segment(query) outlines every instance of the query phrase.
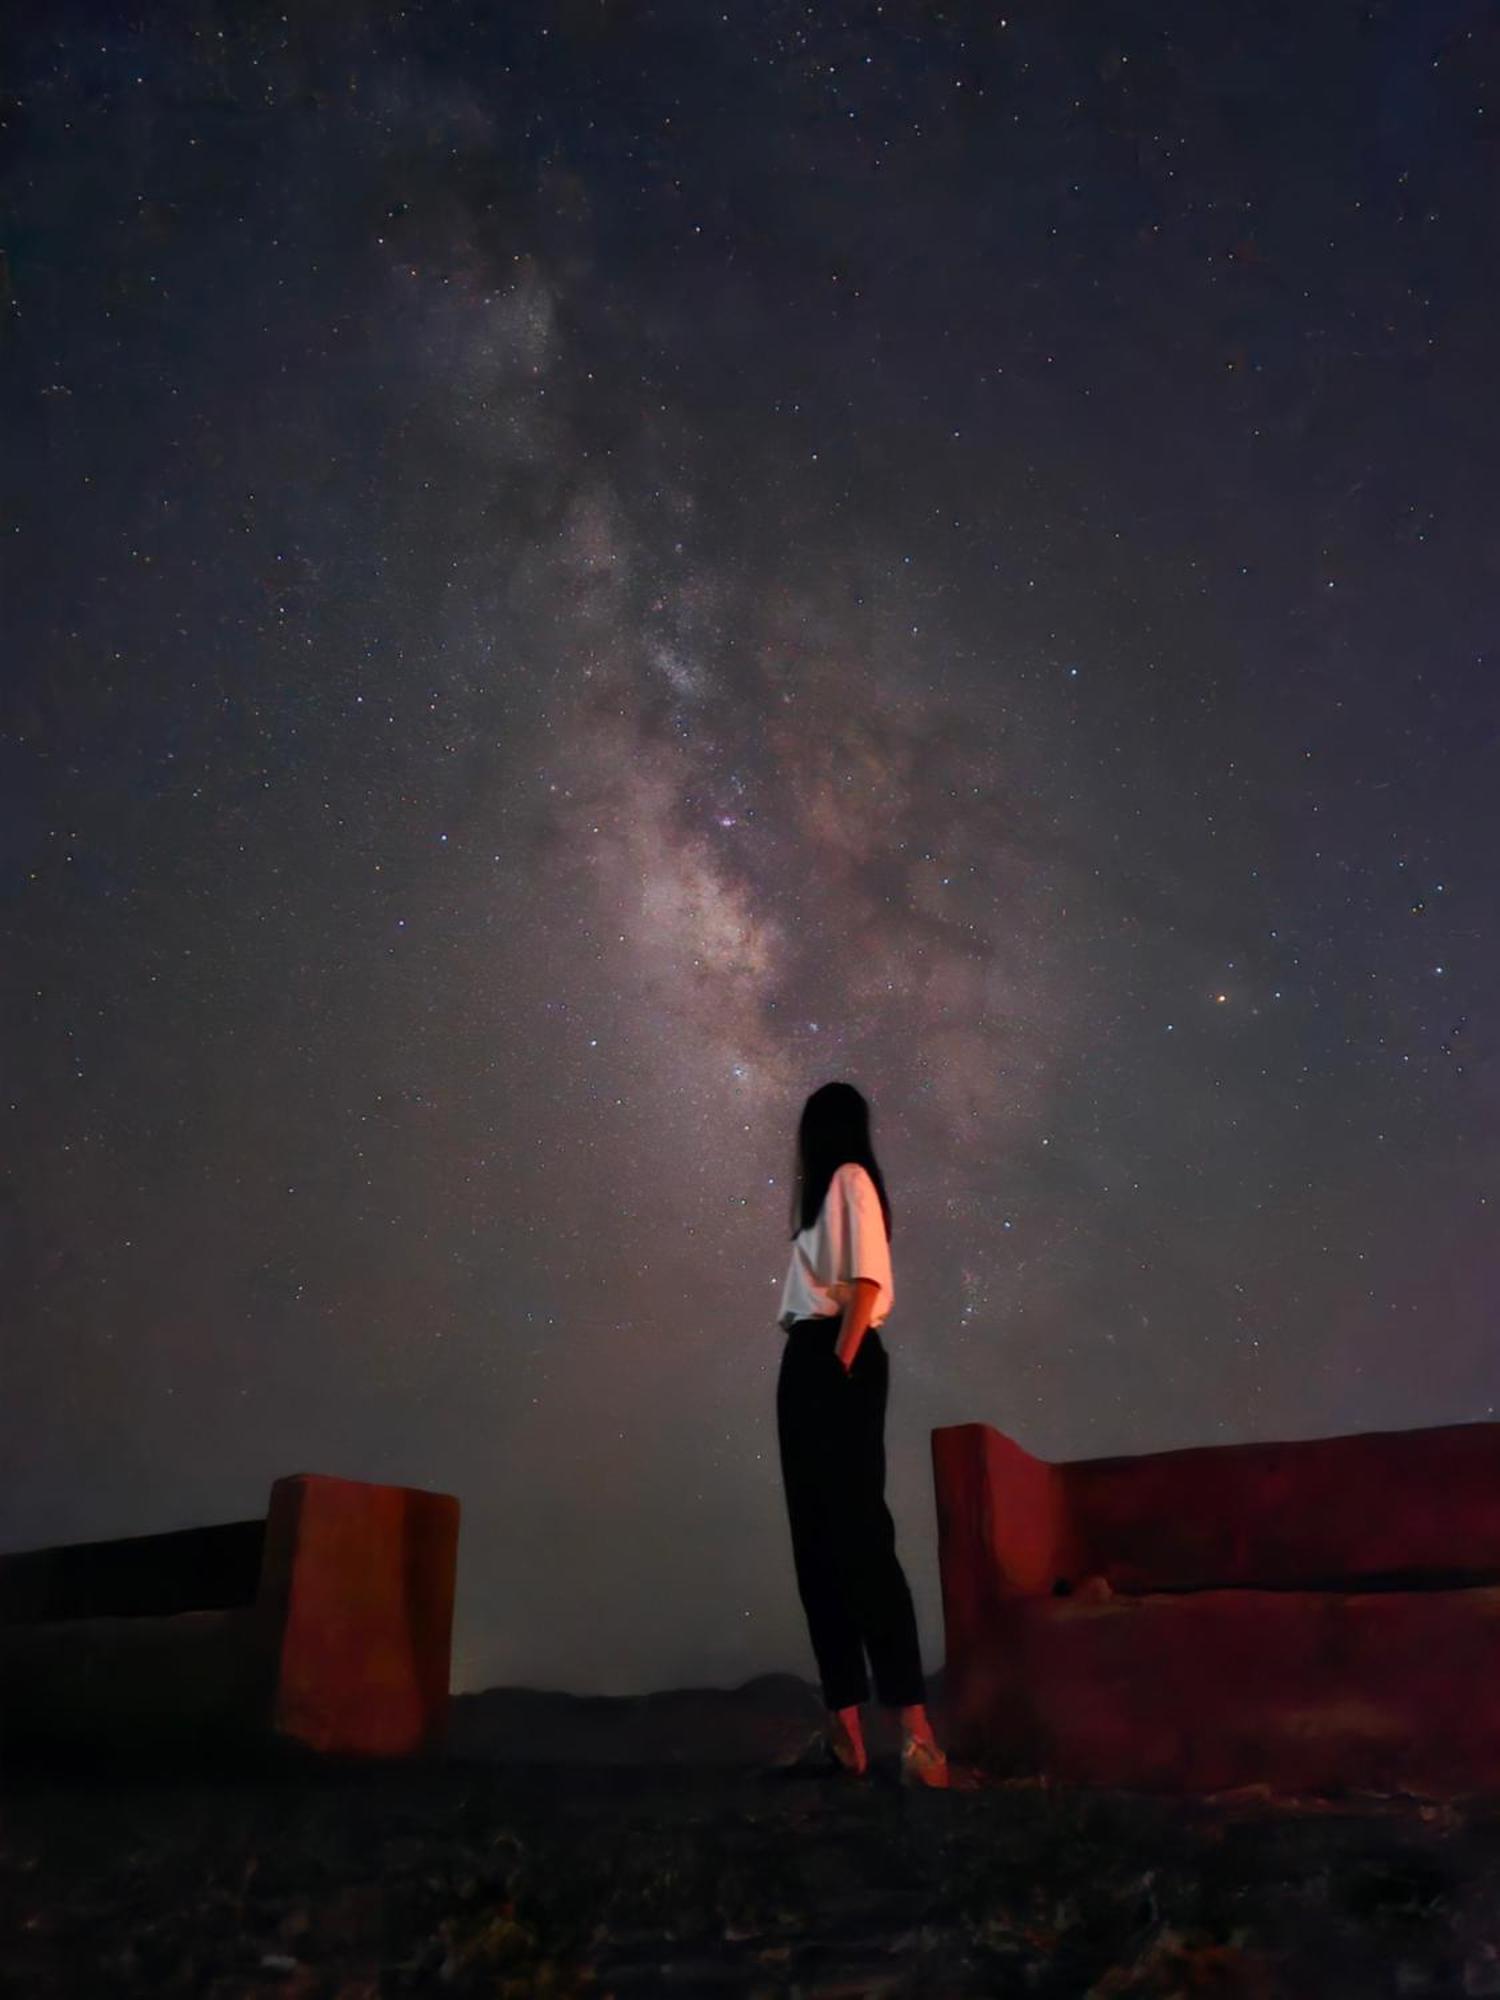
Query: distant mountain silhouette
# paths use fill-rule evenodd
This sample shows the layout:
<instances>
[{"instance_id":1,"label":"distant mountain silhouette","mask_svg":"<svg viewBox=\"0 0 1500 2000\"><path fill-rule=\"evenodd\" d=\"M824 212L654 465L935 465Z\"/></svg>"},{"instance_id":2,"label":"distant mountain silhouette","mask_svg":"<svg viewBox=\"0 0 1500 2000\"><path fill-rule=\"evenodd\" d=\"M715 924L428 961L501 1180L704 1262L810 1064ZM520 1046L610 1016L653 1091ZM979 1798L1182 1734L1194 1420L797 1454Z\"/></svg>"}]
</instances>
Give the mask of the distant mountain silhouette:
<instances>
[{"instance_id":1,"label":"distant mountain silhouette","mask_svg":"<svg viewBox=\"0 0 1500 2000\"><path fill-rule=\"evenodd\" d=\"M578 1764L668 1764L770 1766L795 1758L824 1720L821 1694L815 1683L784 1672L754 1677L736 1689L688 1688L629 1697L585 1696L526 1688L499 1688L453 1697L447 1746L451 1755L485 1761ZM897 1745L897 1724L873 1700L865 1709L866 1744L877 1756ZM941 1741L946 1723L942 1670L927 1676L928 1710Z\"/></svg>"}]
</instances>

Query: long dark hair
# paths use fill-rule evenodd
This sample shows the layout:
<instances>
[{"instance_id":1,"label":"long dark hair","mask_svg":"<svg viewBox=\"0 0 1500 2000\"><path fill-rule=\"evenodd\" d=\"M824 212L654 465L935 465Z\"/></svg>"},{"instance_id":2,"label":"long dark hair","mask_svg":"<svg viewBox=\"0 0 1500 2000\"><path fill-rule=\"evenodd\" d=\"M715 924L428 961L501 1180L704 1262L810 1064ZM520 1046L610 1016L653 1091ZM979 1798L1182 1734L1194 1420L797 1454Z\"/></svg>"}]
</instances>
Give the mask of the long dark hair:
<instances>
[{"instance_id":1,"label":"long dark hair","mask_svg":"<svg viewBox=\"0 0 1500 2000\"><path fill-rule=\"evenodd\" d=\"M881 1171L873 1150L870 1133L870 1107L858 1088L844 1081L830 1081L812 1092L803 1106L798 1129L791 1202L792 1236L811 1225L817 1217L835 1171L846 1162L857 1162L867 1170L879 1195L888 1241L892 1233L891 1207Z\"/></svg>"}]
</instances>

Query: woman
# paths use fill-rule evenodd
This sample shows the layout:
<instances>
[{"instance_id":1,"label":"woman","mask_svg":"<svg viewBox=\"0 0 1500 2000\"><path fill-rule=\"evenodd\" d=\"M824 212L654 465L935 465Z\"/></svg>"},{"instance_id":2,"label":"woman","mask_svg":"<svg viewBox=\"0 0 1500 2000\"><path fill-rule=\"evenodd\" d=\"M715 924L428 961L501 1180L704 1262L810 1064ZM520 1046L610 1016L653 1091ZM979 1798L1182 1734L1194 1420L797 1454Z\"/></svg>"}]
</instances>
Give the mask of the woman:
<instances>
[{"instance_id":1,"label":"woman","mask_svg":"<svg viewBox=\"0 0 1500 2000\"><path fill-rule=\"evenodd\" d=\"M893 1305L889 1199L871 1146L868 1103L853 1085L831 1081L809 1095L800 1118L791 1215L793 1243L779 1319L787 1334L777 1388L778 1436L797 1578L828 1713L826 1748L838 1767L859 1775L868 1769L859 1708L869 1693L865 1651L882 1704L899 1712L902 1731L901 1775L904 1781L944 1787L949 1772L926 1715L918 1636L910 1592L895 1550L894 1524L884 1498L884 1418L888 1384L888 1356L877 1330Z\"/></svg>"}]
</instances>

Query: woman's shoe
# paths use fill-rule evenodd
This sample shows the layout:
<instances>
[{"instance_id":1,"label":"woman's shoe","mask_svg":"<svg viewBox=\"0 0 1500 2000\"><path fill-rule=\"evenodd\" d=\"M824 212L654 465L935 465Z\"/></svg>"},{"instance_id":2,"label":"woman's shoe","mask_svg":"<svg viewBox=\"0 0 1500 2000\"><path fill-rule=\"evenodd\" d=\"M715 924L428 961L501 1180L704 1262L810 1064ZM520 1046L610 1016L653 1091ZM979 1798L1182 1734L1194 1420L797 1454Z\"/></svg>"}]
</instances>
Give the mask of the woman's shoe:
<instances>
[{"instance_id":1,"label":"woman's shoe","mask_svg":"<svg viewBox=\"0 0 1500 2000\"><path fill-rule=\"evenodd\" d=\"M825 1736L828 1752L835 1765L854 1776L865 1776L868 1769L868 1756L862 1745L857 1745L845 1725L835 1715L828 1724Z\"/></svg>"},{"instance_id":2,"label":"woman's shoe","mask_svg":"<svg viewBox=\"0 0 1500 2000\"><path fill-rule=\"evenodd\" d=\"M903 1743L901 1758L901 1779L903 1784L927 1786L933 1788L948 1788L949 1772L945 1754L935 1742L907 1735Z\"/></svg>"},{"instance_id":3,"label":"woman's shoe","mask_svg":"<svg viewBox=\"0 0 1500 2000\"><path fill-rule=\"evenodd\" d=\"M790 1755L779 1757L771 1768L775 1775L791 1778L830 1778L840 1780L868 1776L868 1765L861 1767L853 1761L852 1752L847 1745L842 1756L836 1747L834 1733L830 1728L821 1726L812 1731L799 1749Z\"/></svg>"}]
</instances>

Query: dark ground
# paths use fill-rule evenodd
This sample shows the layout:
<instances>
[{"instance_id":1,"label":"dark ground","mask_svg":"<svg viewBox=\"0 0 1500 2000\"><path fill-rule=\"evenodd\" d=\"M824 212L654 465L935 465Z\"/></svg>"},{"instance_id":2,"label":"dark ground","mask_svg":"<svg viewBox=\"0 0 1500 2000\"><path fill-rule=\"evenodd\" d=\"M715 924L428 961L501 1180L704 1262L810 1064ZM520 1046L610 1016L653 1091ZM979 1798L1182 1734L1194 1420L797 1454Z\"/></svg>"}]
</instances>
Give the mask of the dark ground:
<instances>
[{"instance_id":1,"label":"dark ground","mask_svg":"<svg viewBox=\"0 0 1500 2000\"><path fill-rule=\"evenodd\" d=\"M633 1762L609 1754L597 1719L588 1762L480 1761L473 1741L502 1734L494 1695L485 1730L473 1706L456 1719L466 1752L428 1767L93 1776L15 1773L8 1779L0 1854L0 1990L18 1996L275 1995L353 2000L416 1992L468 1994L1089 1995L1500 1995L1500 1799L1437 1803L1378 1797L1274 1802L1251 1794L1196 1801L1068 1790L959 1772L966 1784L949 1792L902 1791L889 1736L874 1737L875 1772L864 1785L776 1765L800 1736L801 1710L770 1760ZM511 1711L539 1717L553 1697L516 1695ZM533 1747L559 1754L539 1723Z\"/></svg>"}]
</instances>

